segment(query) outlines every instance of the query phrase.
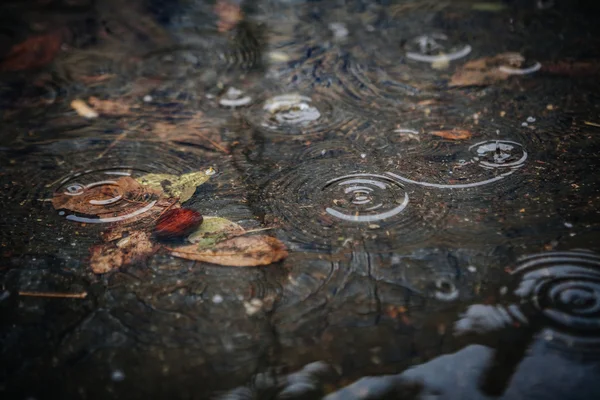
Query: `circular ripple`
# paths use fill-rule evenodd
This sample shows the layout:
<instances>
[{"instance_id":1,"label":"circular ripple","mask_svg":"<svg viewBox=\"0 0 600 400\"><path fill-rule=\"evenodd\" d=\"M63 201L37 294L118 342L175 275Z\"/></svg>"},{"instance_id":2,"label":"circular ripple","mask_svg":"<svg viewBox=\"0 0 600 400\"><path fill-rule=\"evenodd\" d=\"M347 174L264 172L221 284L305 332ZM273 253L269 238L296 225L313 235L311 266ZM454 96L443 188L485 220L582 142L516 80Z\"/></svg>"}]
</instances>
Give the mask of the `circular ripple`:
<instances>
[{"instance_id":1,"label":"circular ripple","mask_svg":"<svg viewBox=\"0 0 600 400\"><path fill-rule=\"evenodd\" d=\"M402 182L440 189L463 189L483 186L500 181L513 174L526 163L528 155L521 143L509 140L489 140L476 143L469 146L462 144L451 144L446 154L437 156L432 154L428 156L423 160L412 156L401 159L397 165L397 171L388 174Z\"/></svg>"},{"instance_id":2,"label":"circular ripple","mask_svg":"<svg viewBox=\"0 0 600 400\"><path fill-rule=\"evenodd\" d=\"M513 273L520 277L520 284L514 293L541 314L544 319L543 324L552 330L550 335L545 335L548 339L557 340L569 345L593 346L596 350L600 350L600 291L600 256L590 252L554 252L530 256L523 259Z\"/></svg>"},{"instance_id":3,"label":"circular ripple","mask_svg":"<svg viewBox=\"0 0 600 400\"><path fill-rule=\"evenodd\" d=\"M131 186L129 181L123 181L124 178L134 178L146 174L127 167L117 167L108 169L92 170L87 170L73 174L61 180L54 194L53 199L64 205L69 205L63 210L59 211L59 215L66 215L66 220L84 223L105 223L122 222L142 215L152 209L158 201L158 197L140 187Z\"/></svg>"},{"instance_id":4,"label":"circular ripple","mask_svg":"<svg viewBox=\"0 0 600 400\"><path fill-rule=\"evenodd\" d=\"M449 40L448 36L442 33L432 33L418 36L409 40L404 46L406 53L406 57L410 60L429 63L444 62L454 61L466 57L472 50L471 45L459 43L454 43Z\"/></svg>"},{"instance_id":5,"label":"circular ripple","mask_svg":"<svg viewBox=\"0 0 600 400\"><path fill-rule=\"evenodd\" d=\"M364 241L373 251L417 243L430 236L439 228L446 213L446 205L418 190L407 190L402 183L388 173L368 173L365 167L347 160L326 159L307 162L295 168L285 170L266 184L263 198L289 240L302 247L328 249L357 240Z\"/></svg>"},{"instance_id":6,"label":"circular ripple","mask_svg":"<svg viewBox=\"0 0 600 400\"><path fill-rule=\"evenodd\" d=\"M311 97L297 93L291 93L270 97L247 113L247 120L253 126L268 134L283 135L303 135L328 133L333 130L340 129L348 119L343 112L317 93Z\"/></svg>"}]
</instances>

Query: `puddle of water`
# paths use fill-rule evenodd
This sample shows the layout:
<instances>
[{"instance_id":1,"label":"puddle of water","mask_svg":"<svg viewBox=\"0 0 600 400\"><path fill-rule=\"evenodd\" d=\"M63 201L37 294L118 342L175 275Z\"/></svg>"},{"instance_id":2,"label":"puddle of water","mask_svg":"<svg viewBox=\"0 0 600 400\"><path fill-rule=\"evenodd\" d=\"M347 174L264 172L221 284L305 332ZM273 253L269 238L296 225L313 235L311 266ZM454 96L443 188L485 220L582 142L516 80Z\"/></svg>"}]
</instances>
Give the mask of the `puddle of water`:
<instances>
[{"instance_id":1,"label":"puddle of water","mask_svg":"<svg viewBox=\"0 0 600 400\"><path fill-rule=\"evenodd\" d=\"M410 1L350 1L342 8L330 3L289 0L190 2L139 0L129 3L50 0L0 6L6 13L6 29L0 32L0 117L3 122L0 150L0 313L10 330L0 330L6 371L0 373L0 397L41 399L50 392L62 397L289 398L352 399L423 396L470 399L524 395L529 398L600 397L597 382L599 326L599 282L598 233L598 165L597 26L588 5L553 2L505 3ZM283 241L290 252L286 260L264 267L232 268L174 258L165 251L134 261L106 275L91 272L89 250L119 223L151 232L156 222L159 196L149 190L131 191L124 182L149 173L175 175L206 171L218 171L192 192L184 207L206 216L219 216ZM486 58L493 69L489 85L449 88L453 75L467 63ZM90 108L88 114L72 109L74 99Z\"/></svg>"}]
</instances>

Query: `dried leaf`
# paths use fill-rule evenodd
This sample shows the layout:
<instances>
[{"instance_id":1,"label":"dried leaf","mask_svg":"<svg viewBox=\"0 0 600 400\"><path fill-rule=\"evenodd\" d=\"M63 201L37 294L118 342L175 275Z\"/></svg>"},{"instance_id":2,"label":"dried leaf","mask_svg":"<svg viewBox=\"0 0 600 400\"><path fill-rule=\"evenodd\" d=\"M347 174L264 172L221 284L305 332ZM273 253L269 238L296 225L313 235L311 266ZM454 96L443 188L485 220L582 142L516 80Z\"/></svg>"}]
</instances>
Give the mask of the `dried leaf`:
<instances>
[{"instance_id":1,"label":"dried leaf","mask_svg":"<svg viewBox=\"0 0 600 400\"><path fill-rule=\"evenodd\" d=\"M177 197L182 203L190 199L193 195L197 187L208 181L214 170L208 169L209 170L189 173L178 176L177 175L163 174L147 174L136 179L141 185L148 187L154 190L161 191L168 195L170 197Z\"/></svg>"},{"instance_id":2,"label":"dried leaf","mask_svg":"<svg viewBox=\"0 0 600 400\"><path fill-rule=\"evenodd\" d=\"M460 68L453 75L449 84L450 87L473 86L484 86L505 80L511 75L501 70L499 66L506 65L510 65L514 67L520 66L524 59L517 53L504 53L491 57L487 57L467 62Z\"/></svg>"},{"instance_id":3,"label":"dried leaf","mask_svg":"<svg viewBox=\"0 0 600 400\"><path fill-rule=\"evenodd\" d=\"M130 113L130 107L129 105L119 101L109 100L101 100L93 96L88 99L88 103L92 106L95 111L101 114L110 116L114 116L125 115Z\"/></svg>"},{"instance_id":4,"label":"dried leaf","mask_svg":"<svg viewBox=\"0 0 600 400\"><path fill-rule=\"evenodd\" d=\"M173 256L191 260L206 262L226 266L249 267L267 265L281 260L287 257L288 253L283 243L277 239L272 237L261 235L255 236L237 237L218 243L211 249L199 249L196 244L189 245L176 248L170 250Z\"/></svg>"},{"instance_id":5,"label":"dried leaf","mask_svg":"<svg viewBox=\"0 0 600 400\"><path fill-rule=\"evenodd\" d=\"M210 145L216 149L224 153L229 154L226 143L224 142L218 129L216 129L214 121L207 119L201 112L197 112L191 119L181 121L176 124L162 122L158 122L153 125L152 131L155 136L163 140L192 143L195 144Z\"/></svg>"},{"instance_id":6,"label":"dried leaf","mask_svg":"<svg viewBox=\"0 0 600 400\"><path fill-rule=\"evenodd\" d=\"M106 273L132 263L143 261L156 252L161 247L151 242L150 237L150 233L142 231L134 231L128 236L116 242L99 245L92 247L91 252L90 264L93 272L97 274L101 274Z\"/></svg>"},{"instance_id":7,"label":"dried leaf","mask_svg":"<svg viewBox=\"0 0 600 400\"><path fill-rule=\"evenodd\" d=\"M0 63L0 71L18 71L35 68L39 68L51 63L60 50L63 40L64 30L59 29L54 31L35 36L30 37L23 42L13 46L9 52Z\"/></svg>"},{"instance_id":8,"label":"dried leaf","mask_svg":"<svg viewBox=\"0 0 600 400\"><path fill-rule=\"evenodd\" d=\"M188 241L197 245L197 249L202 249L212 247L221 241L229 239L233 237L242 235L246 232L241 226L227 219L219 217L207 217L205 216L202 224L198 230L197 230L188 237Z\"/></svg>"},{"instance_id":9,"label":"dried leaf","mask_svg":"<svg viewBox=\"0 0 600 400\"><path fill-rule=\"evenodd\" d=\"M453 129L453 130L432 131L430 134L441 137L445 139L452 140L463 140L472 138L472 133L467 130Z\"/></svg>"},{"instance_id":10,"label":"dried leaf","mask_svg":"<svg viewBox=\"0 0 600 400\"><path fill-rule=\"evenodd\" d=\"M76 99L71 102L71 106L77 113L79 115L85 118L90 119L97 118L99 115L96 111L86 104L83 100L79 99Z\"/></svg>"},{"instance_id":11,"label":"dried leaf","mask_svg":"<svg viewBox=\"0 0 600 400\"><path fill-rule=\"evenodd\" d=\"M110 184L106 184L88 187L83 189L79 194L64 192L59 192L55 193L52 199L52 205L57 210L67 210L82 214L96 216L100 218L111 216L118 210L119 214L127 214L129 209L134 210L139 208L141 204L147 204L154 200L158 200L160 192L155 191L151 188L147 188L141 185L131 177L122 177ZM120 197L120 201L107 203L102 200L114 199Z\"/></svg>"}]
</instances>

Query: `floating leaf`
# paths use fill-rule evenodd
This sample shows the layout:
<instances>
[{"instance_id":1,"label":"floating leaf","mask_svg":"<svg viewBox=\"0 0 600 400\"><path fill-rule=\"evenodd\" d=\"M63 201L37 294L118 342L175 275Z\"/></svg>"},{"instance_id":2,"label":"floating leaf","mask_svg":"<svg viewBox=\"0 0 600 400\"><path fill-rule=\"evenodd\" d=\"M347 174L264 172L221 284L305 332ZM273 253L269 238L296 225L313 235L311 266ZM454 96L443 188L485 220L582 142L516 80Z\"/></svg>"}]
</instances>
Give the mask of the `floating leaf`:
<instances>
[{"instance_id":1,"label":"floating leaf","mask_svg":"<svg viewBox=\"0 0 600 400\"><path fill-rule=\"evenodd\" d=\"M189 173L178 176L177 175L163 174L154 174L156 173L147 174L136 179L141 184L156 190L162 191L170 197L177 197L182 203L190 199L193 195L197 187L206 182L212 174L212 169L209 170Z\"/></svg>"},{"instance_id":2,"label":"floating leaf","mask_svg":"<svg viewBox=\"0 0 600 400\"><path fill-rule=\"evenodd\" d=\"M248 267L267 265L284 259L288 254L284 244L276 238L262 235L257 236L237 237L218 243L212 249L199 249L198 245L194 244L171 249L170 250L173 256L191 260L206 262L225 266Z\"/></svg>"},{"instance_id":3,"label":"floating leaf","mask_svg":"<svg viewBox=\"0 0 600 400\"><path fill-rule=\"evenodd\" d=\"M91 248L91 254L90 263L93 273L100 274L106 273L132 263L143 261L156 252L161 247L150 240L150 233L142 231L134 231L128 236L115 243L108 243L95 246Z\"/></svg>"},{"instance_id":4,"label":"floating leaf","mask_svg":"<svg viewBox=\"0 0 600 400\"><path fill-rule=\"evenodd\" d=\"M18 71L35 68L39 68L51 63L60 50L65 32L62 28L57 30L30 37L21 43L14 45L8 53L0 63L0 71Z\"/></svg>"},{"instance_id":5,"label":"floating leaf","mask_svg":"<svg viewBox=\"0 0 600 400\"><path fill-rule=\"evenodd\" d=\"M140 204L148 204L155 200L158 200L160 193L148 188L142 186L135 180L130 177L122 177L115 181L106 183L101 185L90 185L86 186L78 185L73 185L72 191L56 192L52 199L52 204L55 209L60 210L67 210L82 214L94 216L98 216L99 218L113 216L117 212L120 214L128 214L140 208ZM119 201L112 201L115 199L119 199Z\"/></svg>"},{"instance_id":6,"label":"floating leaf","mask_svg":"<svg viewBox=\"0 0 600 400\"><path fill-rule=\"evenodd\" d=\"M202 215L198 212L194 210L183 208L174 208L163 213L163 214L157 221L154 231L155 238L162 240L170 240L185 237L195 230L203 221Z\"/></svg>"},{"instance_id":7,"label":"floating leaf","mask_svg":"<svg viewBox=\"0 0 600 400\"><path fill-rule=\"evenodd\" d=\"M211 246L221 241L232 237L241 235L245 233L245 230L239 225L225 218L217 217L205 217L203 222L199 229L197 230L188 237L188 241L199 245L199 248Z\"/></svg>"},{"instance_id":8,"label":"floating leaf","mask_svg":"<svg viewBox=\"0 0 600 400\"><path fill-rule=\"evenodd\" d=\"M430 134L441 137L445 139L454 140L463 140L472 138L472 133L467 130L453 129L453 130L432 131Z\"/></svg>"}]
</instances>

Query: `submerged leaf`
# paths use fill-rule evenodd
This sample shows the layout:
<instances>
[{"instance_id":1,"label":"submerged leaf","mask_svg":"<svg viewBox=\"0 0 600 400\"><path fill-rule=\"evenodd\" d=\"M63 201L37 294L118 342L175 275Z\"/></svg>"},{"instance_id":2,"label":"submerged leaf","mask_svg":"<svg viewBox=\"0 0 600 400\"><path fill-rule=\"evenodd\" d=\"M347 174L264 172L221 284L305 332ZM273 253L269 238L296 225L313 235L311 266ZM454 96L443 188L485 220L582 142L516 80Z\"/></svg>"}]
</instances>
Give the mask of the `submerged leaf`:
<instances>
[{"instance_id":1,"label":"submerged leaf","mask_svg":"<svg viewBox=\"0 0 600 400\"><path fill-rule=\"evenodd\" d=\"M472 133L467 130L453 129L453 130L432 131L430 134L450 140L463 140L472 138Z\"/></svg>"},{"instance_id":2,"label":"submerged leaf","mask_svg":"<svg viewBox=\"0 0 600 400\"><path fill-rule=\"evenodd\" d=\"M256 235L258 236L236 237L217 244L211 249L201 249L195 244L170 249L173 256L191 260L206 262L226 266L249 267L267 265L284 259L288 254L284 244L276 238L262 235Z\"/></svg>"},{"instance_id":3,"label":"submerged leaf","mask_svg":"<svg viewBox=\"0 0 600 400\"><path fill-rule=\"evenodd\" d=\"M197 187L206 182L210 177L212 169L205 171L201 171L180 175L180 176L168 174L157 174L155 173L147 174L136 179L136 181L143 185L153 189L162 191L170 197L177 197L182 203L190 199L193 195Z\"/></svg>"},{"instance_id":4,"label":"submerged leaf","mask_svg":"<svg viewBox=\"0 0 600 400\"><path fill-rule=\"evenodd\" d=\"M204 217L204 221L200 227L188 237L188 241L192 243L198 244L202 247L213 245L225 239L244 234L245 230L239 225L225 218L217 217Z\"/></svg>"},{"instance_id":5,"label":"submerged leaf","mask_svg":"<svg viewBox=\"0 0 600 400\"><path fill-rule=\"evenodd\" d=\"M150 233L142 231L134 231L128 236L121 239L117 242L106 243L92 247L91 252L90 264L93 272L97 274L103 274L135 262L143 261L158 250L160 246L150 241Z\"/></svg>"}]
</instances>

